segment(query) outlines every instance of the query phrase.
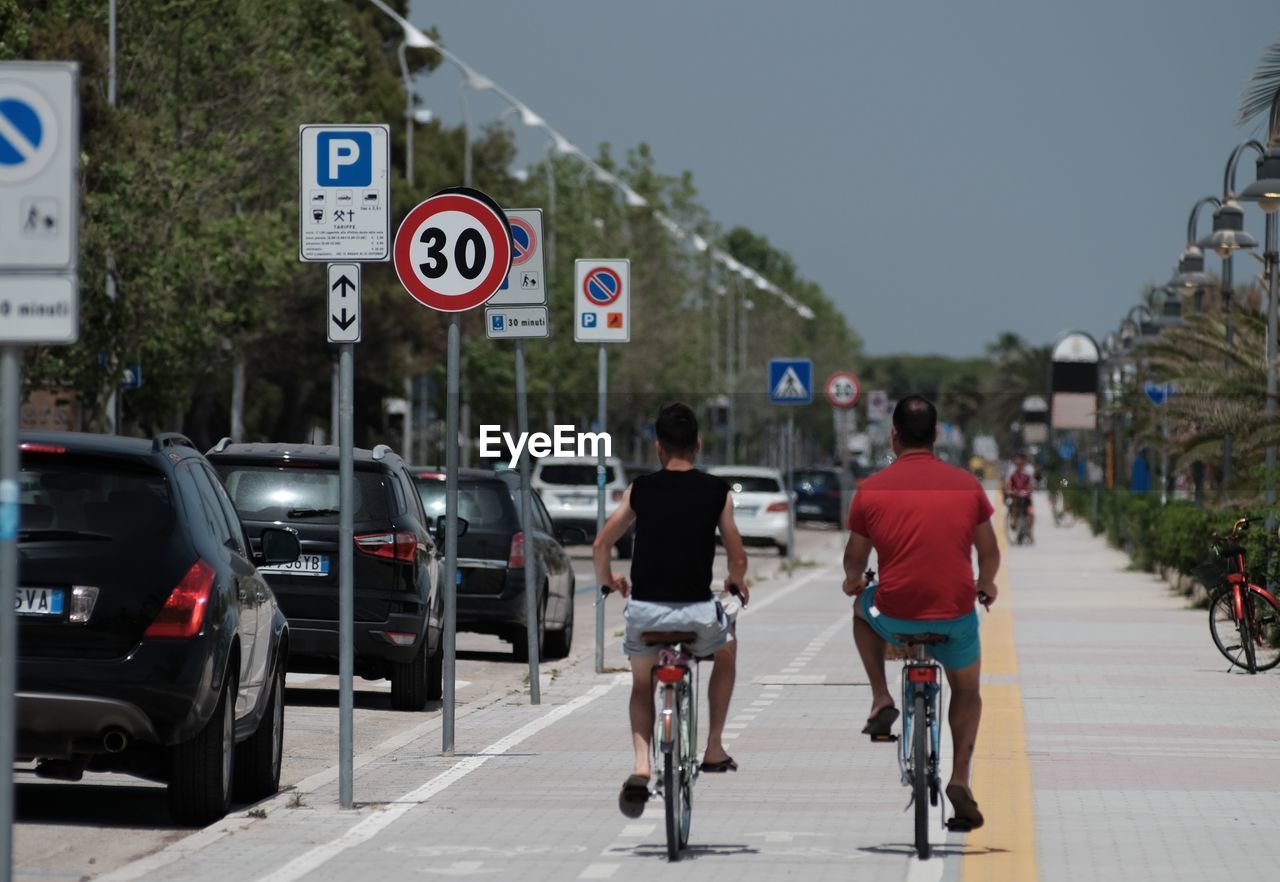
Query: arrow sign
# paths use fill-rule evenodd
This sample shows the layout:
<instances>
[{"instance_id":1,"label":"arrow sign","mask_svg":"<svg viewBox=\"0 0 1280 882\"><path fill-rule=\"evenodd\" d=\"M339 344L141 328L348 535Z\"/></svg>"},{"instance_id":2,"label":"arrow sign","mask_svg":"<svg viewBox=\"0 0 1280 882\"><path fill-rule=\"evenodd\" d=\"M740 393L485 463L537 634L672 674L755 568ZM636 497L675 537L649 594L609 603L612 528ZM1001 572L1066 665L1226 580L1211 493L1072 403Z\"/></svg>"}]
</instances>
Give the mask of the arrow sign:
<instances>
[{"instance_id":1,"label":"arrow sign","mask_svg":"<svg viewBox=\"0 0 1280 882\"><path fill-rule=\"evenodd\" d=\"M330 343L358 343L361 338L360 307L360 264L328 264L328 305L327 336Z\"/></svg>"},{"instance_id":2,"label":"arrow sign","mask_svg":"<svg viewBox=\"0 0 1280 882\"><path fill-rule=\"evenodd\" d=\"M349 292L358 292L358 285L354 282L346 275L342 274L331 286L331 290L335 289L340 290L341 296L345 298Z\"/></svg>"}]
</instances>

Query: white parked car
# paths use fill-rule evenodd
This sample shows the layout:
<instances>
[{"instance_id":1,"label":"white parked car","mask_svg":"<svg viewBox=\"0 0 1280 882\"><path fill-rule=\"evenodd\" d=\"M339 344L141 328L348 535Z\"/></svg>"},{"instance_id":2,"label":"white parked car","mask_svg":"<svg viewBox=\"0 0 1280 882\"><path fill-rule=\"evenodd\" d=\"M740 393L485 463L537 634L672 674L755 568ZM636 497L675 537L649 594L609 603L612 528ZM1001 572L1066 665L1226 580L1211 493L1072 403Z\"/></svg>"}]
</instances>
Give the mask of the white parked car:
<instances>
[{"instance_id":1,"label":"white parked car","mask_svg":"<svg viewBox=\"0 0 1280 882\"><path fill-rule=\"evenodd\" d=\"M564 457L545 457L535 463L531 479L534 488L539 492L556 528L572 527L582 530L589 539L595 539L597 518L597 460L590 458ZM628 485L623 465L617 457L610 457L605 459L605 509L607 518L616 509ZM630 559L634 542L634 530L629 530L615 546L621 559Z\"/></svg>"},{"instance_id":2,"label":"white parked car","mask_svg":"<svg viewBox=\"0 0 1280 882\"><path fill-rule=\"evenodd\" d=\"M790 514L790 498L784 488L781 474L777 469L759 467L729 465L709 468L709 473L721 477L730 484L734 507L734 520L746 544L773 544L784 557L787 553L788 525Z\"/></svg>"}]
</instances>

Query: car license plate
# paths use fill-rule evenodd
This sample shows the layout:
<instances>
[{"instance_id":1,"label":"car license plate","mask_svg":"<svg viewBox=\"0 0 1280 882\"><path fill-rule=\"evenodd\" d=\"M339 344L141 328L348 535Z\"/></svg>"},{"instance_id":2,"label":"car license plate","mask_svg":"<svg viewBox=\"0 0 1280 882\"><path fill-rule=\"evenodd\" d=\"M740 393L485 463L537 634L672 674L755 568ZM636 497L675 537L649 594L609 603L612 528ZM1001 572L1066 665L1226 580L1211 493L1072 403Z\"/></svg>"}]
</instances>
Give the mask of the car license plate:
<instances>
[{"instance_id":1,"label":"car license plate","mask_svg":"<svg viewBox=\"0 0 1280 882\"><path fill-rule=\"evenodd\" d=\"M561 503L565 505L585 504L593 501L595 497L591 495L581 494L573 494L569 495L564 495L560 496Z\"/></svg>"},{"instance_id":2,"label":"car license plate","mask_svg":"<svg viewBox=\"0 0 1280 882\"><path fill-rule=\"evenodd\" d=\"M811 504L802 504L797 507L798 513L817 514L821 513L821 509L819 506Z\"/></svg>"},{"instance_id":3,"label":"car license plate","mask_svg":"<svg viewBox=\"0 0 1280 882\"><path fill-rule=\"evenodd\" d=\"M45 588L25 588L19 587L16 591L16 604L15 608L18 615L41 616L60 616L63 611L63 593L61 589Z\"/></svg>"},{"instance_id":4,"label":"car license plate","mask_svg":"<svg viewBox=\"0 0 1280 882\"><path fill-rule=\"evenodd\" d=\"M287 564L259 567L259 572L271 574L284 574L296 576L327 576L330 571L330 559L329 555L303 554L294 562Z\"/></svg>"},{"instance_id":5,"label":"car license plate","mask_svg":"<svg viewBox=\"0 0 1280 882\"><path fill-rule=\"evenodd\" d=\"M753 516L757 514L759 510L757 506L739 506L734 509L735 515L748 516Z\"/></svg>"}]
</instances>

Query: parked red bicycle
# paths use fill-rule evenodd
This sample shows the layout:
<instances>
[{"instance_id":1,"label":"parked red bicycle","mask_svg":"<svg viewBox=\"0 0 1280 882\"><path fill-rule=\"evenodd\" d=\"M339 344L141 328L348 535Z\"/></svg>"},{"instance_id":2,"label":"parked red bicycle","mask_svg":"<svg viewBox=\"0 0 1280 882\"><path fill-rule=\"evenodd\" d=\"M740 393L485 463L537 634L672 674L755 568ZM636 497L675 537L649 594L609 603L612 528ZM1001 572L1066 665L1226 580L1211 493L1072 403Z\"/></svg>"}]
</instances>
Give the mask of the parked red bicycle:
<instances>
[{"instance_id":1,"label":"parked red bicycle","mask_svg":"<svg viewBox=\"0 0 1280 882\"><path fill-rule=\"evenodd\" d=\"M1280 663L1280 602L1264 588L1250 582L1242 534L1258 519L1240 518L1226 535L1213 537L1213 553L1225 561L1226 571L1212 588L1210 596L1210 630L1217 649L1233 664L1253 674L1273 668Z\"/></svg>"}]
</instances>

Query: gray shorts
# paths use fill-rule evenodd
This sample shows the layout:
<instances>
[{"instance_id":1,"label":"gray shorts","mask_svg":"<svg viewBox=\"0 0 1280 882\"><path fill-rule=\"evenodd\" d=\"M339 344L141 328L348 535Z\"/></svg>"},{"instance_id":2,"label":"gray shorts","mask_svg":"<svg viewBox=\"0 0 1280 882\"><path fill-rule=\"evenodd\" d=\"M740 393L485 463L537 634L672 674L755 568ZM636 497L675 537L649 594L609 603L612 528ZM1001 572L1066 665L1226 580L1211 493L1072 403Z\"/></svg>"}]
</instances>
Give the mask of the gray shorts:
<instances>
[{"instance_id":1,"label":"gray shorts","mask_svg":"<svg viewBox=\"0 0 1280 882\"><path fill-rule=\"evenodd\" d=\"M629 657L644 657L657 656L659 647L644 643L640 636L647 631L694 631L698 636L694 644L684 648L697 657L709 657L733 639L733 618L725 612L719 601L714 600L692 603L672 603L638 600L633 598L629 600L624 610L625 632L623 651Z\"/></svg>"}]
</instances>

